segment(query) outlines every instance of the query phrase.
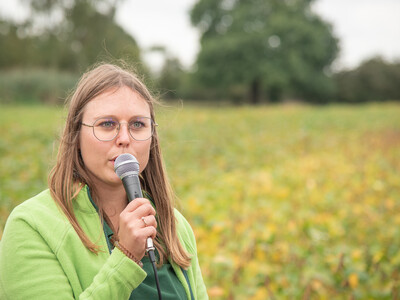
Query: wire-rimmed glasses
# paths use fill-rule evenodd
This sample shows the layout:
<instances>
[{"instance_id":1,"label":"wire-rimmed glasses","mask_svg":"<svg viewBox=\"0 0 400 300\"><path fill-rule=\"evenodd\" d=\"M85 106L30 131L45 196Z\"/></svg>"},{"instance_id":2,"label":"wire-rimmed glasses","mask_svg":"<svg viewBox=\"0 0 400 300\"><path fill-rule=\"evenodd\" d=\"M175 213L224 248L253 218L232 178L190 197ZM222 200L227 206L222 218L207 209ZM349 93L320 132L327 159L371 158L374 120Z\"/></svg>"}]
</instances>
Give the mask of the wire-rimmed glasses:
<instances>
[{"instance_id":1,"label":"wire-rimmed glasses","mask_svg":"<svg viewBox=\"0 0 400 300\"><path fill-rule=\"evenodd\" d=\"M111 117L103 117L94 121L93 125L86 124L81 122L82 125L93 128L93 133L96 138L101 141L110 141L116 138L120 130L122 124L127 124L129 133L134 140L141 141L149 140L152 136L154 131L154 127L158 125L151 118L145 117L136 117L127 122L120 123L119 121Z\"/></svg>"}]
</instances>

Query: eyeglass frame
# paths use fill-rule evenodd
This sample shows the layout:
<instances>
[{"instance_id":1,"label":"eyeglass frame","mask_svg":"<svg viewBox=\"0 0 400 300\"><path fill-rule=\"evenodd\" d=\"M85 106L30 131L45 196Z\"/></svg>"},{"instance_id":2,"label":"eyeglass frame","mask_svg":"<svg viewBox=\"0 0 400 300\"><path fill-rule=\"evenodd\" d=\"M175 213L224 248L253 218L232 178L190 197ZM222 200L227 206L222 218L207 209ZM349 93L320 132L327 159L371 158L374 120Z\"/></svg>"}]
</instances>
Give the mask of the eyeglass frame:
<instances>
[{"instance_id":1,"label":"eyeglass frame","mask_svg":"<svg viewBox=\"0 0 400 300\"><path fill-rule=\"evenodd\" d=\"M80 124L90 128L91 126L94 137L100 141L106 142L111 141L112 141L117 137L120 132L121 126L123 124L127 124L127 127L130 137L137 141L144 141L148 140L153 136L155 127L159 126L158 125L152 118L148 117L137 117L140 118L150 119L152 127L151 134L149 138L143 140L139 140L133 137L133 136L130 129L129 128L129 122L122 122L122 123L116 120L118 123L117 132L115 136L111 139L107 140L102 140L97 137L95 133L95 125L94 125L98 120L108 118L106 117L100 117L93 122L93 125L86 124L82 122L80 122Z\"/></svg>"}]
</instances>

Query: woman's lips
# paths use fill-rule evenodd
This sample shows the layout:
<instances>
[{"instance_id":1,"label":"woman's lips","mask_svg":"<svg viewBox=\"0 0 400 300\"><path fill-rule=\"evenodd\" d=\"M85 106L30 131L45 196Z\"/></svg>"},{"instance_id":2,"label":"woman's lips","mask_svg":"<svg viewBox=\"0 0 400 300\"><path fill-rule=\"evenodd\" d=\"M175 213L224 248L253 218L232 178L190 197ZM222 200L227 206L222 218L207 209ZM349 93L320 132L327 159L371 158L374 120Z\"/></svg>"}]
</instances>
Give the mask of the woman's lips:
<instances>
[{"instance_id":1,"label":"woman's lips","mask_svg":"<svg viewBox=\"0 0 400 300\"><path fill-rule=\"evenodd\" d=\"M122 154L119 154L113 157L113 158L109 160L114 166L115 162L115 161L118 157L119 156Z\"/></svg>"},{"instance_id":2,"label":"woman's lips","mask_svg":"<svg viewBox=\"0 0 400 300\"><path fill-rule=\"evenodd\" d=\"M115 161L115 160L117 157L116 155L116 157L109 160L109 161L114 167Z\"/></svg>"}]
</instances>

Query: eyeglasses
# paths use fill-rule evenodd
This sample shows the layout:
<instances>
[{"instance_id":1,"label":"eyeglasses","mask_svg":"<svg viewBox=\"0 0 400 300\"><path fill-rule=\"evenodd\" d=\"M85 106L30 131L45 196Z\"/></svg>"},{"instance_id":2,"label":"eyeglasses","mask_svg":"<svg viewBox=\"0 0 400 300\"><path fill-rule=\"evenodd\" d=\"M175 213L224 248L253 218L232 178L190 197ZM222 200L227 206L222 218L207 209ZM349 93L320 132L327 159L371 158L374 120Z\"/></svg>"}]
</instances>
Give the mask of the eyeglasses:
<instances>
[{"instance_id":1,"label":"eyeglasses","mask_svg":"<svg viewBox=\"0 0 400 300\"><path fill-rule=\"evenodd\" d=\"M114 139L118 134L120 130L122 124L127 124L128 130L132 138L138 141L143 141L147 140L151 138L153 134L155 126L159 126L151 118L143 117L137 117L129 121L129 123L121 123L113 118L111 117L107 117L103 118L99 118L91 125L81 122L82 125L93 128L93 133L96 138L101 141L110 141Z\"/></svg>"}]
</instances>

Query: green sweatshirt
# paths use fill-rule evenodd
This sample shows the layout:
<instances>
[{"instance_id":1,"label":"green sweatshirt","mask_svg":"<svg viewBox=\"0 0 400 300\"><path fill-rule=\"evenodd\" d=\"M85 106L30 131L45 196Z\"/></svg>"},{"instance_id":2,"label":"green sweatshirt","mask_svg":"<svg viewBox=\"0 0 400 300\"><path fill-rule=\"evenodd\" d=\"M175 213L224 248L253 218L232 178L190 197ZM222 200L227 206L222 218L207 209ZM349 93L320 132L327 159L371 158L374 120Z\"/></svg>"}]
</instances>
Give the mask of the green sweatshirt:
<instances>
[{"instance_id":1,"label":"green sweatshirt","mask_svg":"<svg viewBox=\"0 0 400 300\"><path fill-rule=\"evenodd\" d=\"M49 190L46 190L16 207L8 218L0 245L0 299L128 299L131 293L147 276L146 272L116 248L109 254L106 240L101 222L96 210L91 203L84 188L74 202L74 210L76 217L82 228L91 240L102 247L102 251L96 255L87 249L83 244L70 223L51 197ZM191 299L191 290L196 300L208 299L198 262L195 238L191 228L186 219L175 209L178 236L184 247L192 256L192 261L187 273L190 284L190 290L181 268L171 260L171 264L185 289L188 299Z\"/></svg>"}]
</instances>

